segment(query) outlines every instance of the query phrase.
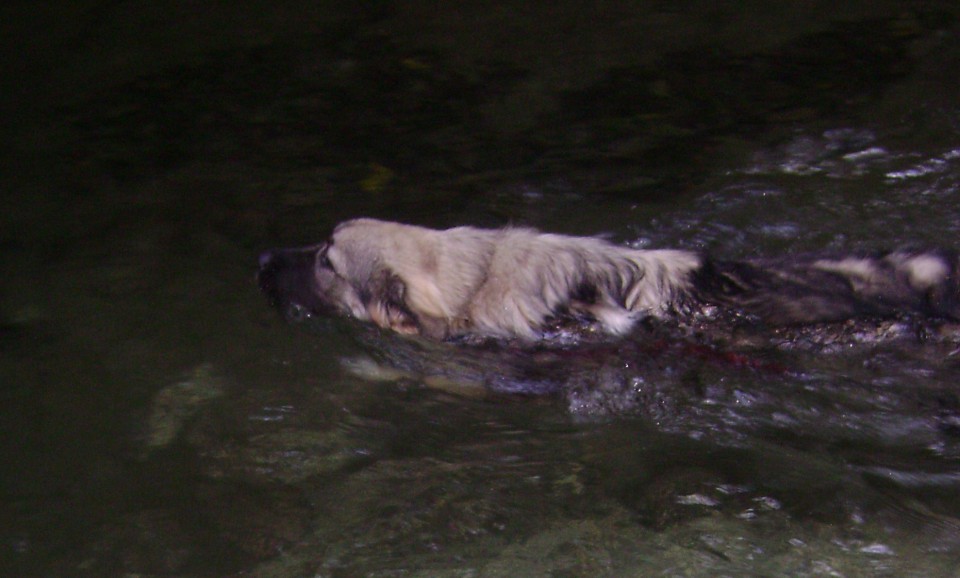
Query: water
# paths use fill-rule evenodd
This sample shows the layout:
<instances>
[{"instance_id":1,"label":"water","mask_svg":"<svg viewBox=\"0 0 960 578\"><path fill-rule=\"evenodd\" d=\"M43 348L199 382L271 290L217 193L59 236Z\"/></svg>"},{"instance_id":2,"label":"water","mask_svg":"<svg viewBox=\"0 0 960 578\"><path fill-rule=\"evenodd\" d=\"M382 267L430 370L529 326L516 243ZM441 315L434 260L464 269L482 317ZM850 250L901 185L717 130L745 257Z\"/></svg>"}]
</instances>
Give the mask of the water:
<instances>
[{"instance_id":1,"label":"water","mask_svg":"<svg viewBox=\"0 0 960 578\"><path fill-rule=\"evenodd\" d=\"M7 206L0 235L0 464L0 567L6 575L337 576L946 576L960 573L958 340L955 327L902 324L849 328L831 342L788 333L711 345L635 338L575 352L524 353L421 346L337 324L286 326L257 293L253 278L257 253L265 247L317 241L341 218L370 215L437 226L524 224L571 234L597 234L639 247L687 247L732 257L869 250L906 244L956 247L960 222L960 124L953 75L960 48L950 14L893 8L867 24L831 23L814 14L809 30L735 47L729 28L716 28L720 51L678 41L684 23L704 32L727 20L654 11L665 30L606 80L554 93L549 66L524 84L507 63L476 69L372 35L368 26L254 49L231 49L199 66L181 62L67 101L40 102L11 129L19 138L2 149ZM521 103L547 119L515 127ZM513 395L517 382L550 395ZM753 15L778 30L770 13Z\"/></svg>"}]
</instances>

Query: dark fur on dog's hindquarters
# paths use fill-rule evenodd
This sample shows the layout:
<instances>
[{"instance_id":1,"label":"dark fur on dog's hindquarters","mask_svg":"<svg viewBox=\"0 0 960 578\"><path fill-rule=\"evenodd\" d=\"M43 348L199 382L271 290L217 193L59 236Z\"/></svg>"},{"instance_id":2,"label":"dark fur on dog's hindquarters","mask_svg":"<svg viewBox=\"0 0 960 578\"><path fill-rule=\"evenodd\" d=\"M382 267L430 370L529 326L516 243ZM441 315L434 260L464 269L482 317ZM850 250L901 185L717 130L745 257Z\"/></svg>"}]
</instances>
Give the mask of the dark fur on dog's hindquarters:
<instances>
[{"instance_id":1,"label":"dark fur on dog's hindquarters","mask_svg":"<svg viewBox=\"0 0 960 578\"><path fill-rule=\"evenodd\" d=\"M558 317L584 321L614 335L626 334L640 318L685 318L711 307L775 326L820 323L863 317L888 317L908 313L958 319L958 257L948 251L897 251L869 256L733 262L709 259L695 252L679 250L636 250L594 238L547 234L521 227L490 230L462 227L442 231L369 219L358 219L340 224L326 243L310 247L265 252L261 257L258 277L261 290L288 315L316 314L352 317L403 333L435 339L490 337L537 341Z\"/></svg>"},{"instance_id":2,"label":"dark fur on dog's hindquarters","mask_svg":"<svg viewBox=\"0 0 960 578\"><path fill-rule=\"evenodd\" d=\"M694 292L698 302L736 309L756 317L768 325L779 326L832 322L866 317L885 318L906 314L955 319L960 315L958 307L957 255L946 251L896 251L856 257L828 258L806 257L791 261L779 260L740 262L707 260L694 276Z\"/></svg>"}]
</instances>

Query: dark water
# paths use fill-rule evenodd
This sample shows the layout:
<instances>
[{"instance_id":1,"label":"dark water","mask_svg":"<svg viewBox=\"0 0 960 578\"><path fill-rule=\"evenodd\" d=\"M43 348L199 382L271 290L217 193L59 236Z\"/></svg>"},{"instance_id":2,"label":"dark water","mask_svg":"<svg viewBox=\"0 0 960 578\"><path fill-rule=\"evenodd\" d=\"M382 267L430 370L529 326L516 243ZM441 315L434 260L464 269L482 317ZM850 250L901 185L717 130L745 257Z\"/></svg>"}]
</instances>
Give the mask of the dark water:
<instances>
[{"instance_id":1,"label":"dark water","mask_svg":"<svg viewBox=\"0 0 960 578\"><path fill-rule=\"evenodd\" d=\"M688 247L728 256L850 251L906 245L960 246L960 91L960 28L948 9L893 4L842 17L816 12L794 23L773 13L681 12L662 7L637 17L659 31L619 61L600 49L605 29L576 28L581 38L554 56L570 73L591 53L596 68L577 84L540 60L511 60L495 49L467 65L452 51L425 49L409 36L410 13L377 12L251 48L234 46L69 97L23 98L24 114L6 121L2 184L7 201L0 231L0 569L5 575L322 576L947 576L960 574L960 344L955 327L904 323L843 329L834 341L783 333L717 346L633 338L601 350L536 356L419 346L338 326L286 326L256 292L253 276L257 252L264 247L317 241L339 220L363 214L435 226L525 224L572 234L598 234L640 247ZM538 379L552 395L518 397L477 386L488 380ZM515 22L537 29L537 16L524 13Z\"/></svg>"}]
</instances>

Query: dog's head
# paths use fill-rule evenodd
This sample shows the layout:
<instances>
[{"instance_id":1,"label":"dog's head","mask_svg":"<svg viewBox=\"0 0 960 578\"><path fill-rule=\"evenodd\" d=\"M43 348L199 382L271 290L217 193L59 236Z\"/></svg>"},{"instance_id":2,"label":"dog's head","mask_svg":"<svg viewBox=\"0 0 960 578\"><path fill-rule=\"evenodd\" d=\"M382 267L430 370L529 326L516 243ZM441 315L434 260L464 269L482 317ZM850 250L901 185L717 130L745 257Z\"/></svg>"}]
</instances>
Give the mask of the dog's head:
<instances>
[{"instance_id":1,"label":"dog's head","mask_svg":"<svg viewBox=\"0 0 960 578\"><path fill-rule=\"evenodd\" d=\"M405 258L404 245L394 240L392 226L371 220L356 220L339 225L329 241L323 244L304 247L269 250L260 255L257 279L260 289L288 320L297 321L316 316L338 316L373 322L382 327L406 334L426 333L425 316L414 313L408 303L407 283L388 263ZM443 329L438 327L436 336L442 336Z\"/></svg>"},{"instance_id":2,"label":"dog's head","mask_svg":"<svg viewBox=\"0 0 960 578\"><path fill-rule=\"evenodd\" d=\"M258 287L288 320L297 321L316 315L331 316L351 316L366 320L367 316L359 295L348 279L337 273L329 259L330 243L320 245L268 250L259 255Z\"/></svg>"}]
</instances>

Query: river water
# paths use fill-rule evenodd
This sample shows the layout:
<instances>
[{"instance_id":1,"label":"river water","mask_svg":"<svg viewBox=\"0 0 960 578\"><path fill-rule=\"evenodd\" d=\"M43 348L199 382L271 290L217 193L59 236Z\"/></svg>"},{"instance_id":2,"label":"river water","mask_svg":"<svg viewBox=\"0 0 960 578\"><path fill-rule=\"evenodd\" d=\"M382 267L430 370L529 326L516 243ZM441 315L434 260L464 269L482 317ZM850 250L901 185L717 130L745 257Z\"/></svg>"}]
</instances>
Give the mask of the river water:
<instances>
[{"instance_id":1,"label":"river water","mask_svg":"<svg viewBox=\"0 0 960 578\"><path fill-rule=\"evenodd\" d=\"M0 570L10 576L947 576L960 574L960 334L954 324L911 320L842 327L825 335L774 333L709 344L639 335L597 349L523 352L414 344L352 326L288 326L256 293L255 256L266 247L321 241L338 220L364 215L434 226L519 224L646 247L684 247L730 258L871 250L907 245L960 248L960 29L949 9L893 2L872 14L812 15L792 29L772 14L685 13L664 6L642 15L659 36L639 42L638 57L618 61L599 51L590 78L575 83L541 61L527 69L494 50L479 64L421 46L408 32L421 13L378 13L290 38L217 51L67 97L36 97L28 113L3 125L13 137L2 149L6 214L0 218L0 469ZM556 56L571 70L586 57ZM536 15L524 12L517 20L535 28Z\"/></svg>"}]
</instances>

